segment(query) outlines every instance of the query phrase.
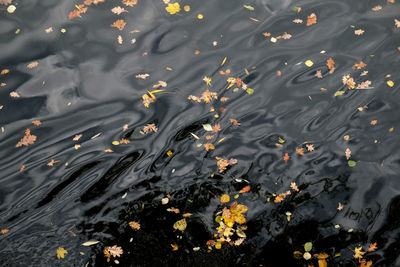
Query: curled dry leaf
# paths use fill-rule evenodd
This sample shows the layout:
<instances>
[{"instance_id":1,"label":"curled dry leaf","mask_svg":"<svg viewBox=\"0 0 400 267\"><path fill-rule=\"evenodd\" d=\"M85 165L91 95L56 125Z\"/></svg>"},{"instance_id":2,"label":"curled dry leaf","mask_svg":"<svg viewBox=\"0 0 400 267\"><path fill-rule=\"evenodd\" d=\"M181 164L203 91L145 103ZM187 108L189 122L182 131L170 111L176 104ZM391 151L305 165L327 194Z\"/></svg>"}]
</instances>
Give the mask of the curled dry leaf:
<instances>
[{"instance_id":1,"label":"curled dry leaf","mask_svg":"<svg viewBox=\"0 0 400 267\"><path fill-rule=\"evenodd\" d=\"M164 81L158 81L158 83L154 85L153 84L153 88L166 87L167 87L167 83Z\"/></svg>"},{"instance_id":2,"label":"curled dry leaf","mask_svg":"<svg viewBox=\"0 0 400 267\"><path fill-rule=\"evenodd\" d=\"M10 97L17 98L21 97L20 96L17 92L13 91L11 92L10 93Z\"/></svg>"}]
</instances>

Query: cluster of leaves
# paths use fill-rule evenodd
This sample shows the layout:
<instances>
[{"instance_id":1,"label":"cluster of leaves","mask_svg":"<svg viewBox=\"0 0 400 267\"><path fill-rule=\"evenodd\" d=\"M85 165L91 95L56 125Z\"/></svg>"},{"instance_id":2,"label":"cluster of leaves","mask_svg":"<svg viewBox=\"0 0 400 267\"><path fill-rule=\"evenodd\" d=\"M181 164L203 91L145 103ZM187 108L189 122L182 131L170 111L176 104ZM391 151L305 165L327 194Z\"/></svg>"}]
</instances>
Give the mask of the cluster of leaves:
<instances>
[{"instance_id":1,"label":"cluster of leaves","mask_svg":"<svg viewBox=\"0 0 400 267\"><path fill-rule=\"evenodd\" d=\"M222 244L226 243L232 246L234 245L237 246L241 245L246 238L247 237L244 231L247 230L246 219L244 215L247 211L248 207L235 201L229 206L224 206L222 211L218 212L215 220L219 225L216 229L218 234L215 234L215 240L211 240L207 241L209 252L214 246L216 250L217 249L221 249ZM220 201L222 203L228 203L230 199L229 195L225 194L221 196ZM250 191L250 185L240 191L240 193L244 193ZM235 228L235 223L237 225Z\"/></svg>"},{"instance_id":2,"label":"cluster of leaves","mask_svg":"<svg viewBox=\"0 0 400 267\"><path fill-rule=\"evenodd\" d=\"M75 5L75 7L77 8L70 12L68 17L70 20L79 17L81 17L81 14L83 14L87 12L89 6L93 5L92 4L96 5L105 1L106 0L85 0L83 4Z\"/></svg>"}]
</instances>

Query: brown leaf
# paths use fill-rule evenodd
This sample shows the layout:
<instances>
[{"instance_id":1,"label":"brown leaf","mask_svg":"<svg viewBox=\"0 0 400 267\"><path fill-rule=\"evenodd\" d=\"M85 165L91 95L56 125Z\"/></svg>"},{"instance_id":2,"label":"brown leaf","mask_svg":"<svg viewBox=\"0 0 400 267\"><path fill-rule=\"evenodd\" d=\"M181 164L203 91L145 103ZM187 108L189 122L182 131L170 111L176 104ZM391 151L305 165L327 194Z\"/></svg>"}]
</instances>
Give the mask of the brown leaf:
<instances>
[{"instance_id":1,"label":"brown leaf","mask_svg":"<svg viewBox=\"0 0 400 267\"><path fill-rule=\"evenodd\" d=\"M47 162L47 166L54 166L54 164L60 162L60 160L55 160L51 159L51 160L48 164Z\"/></svg>"},{"instance_id":2,"label":"brown leaf","mask_svg":"<svg viewBox=\"0 0 400 267\"><path fill-rule=\"evenodd\" d=\"M9 71L8 69L3 69L0 73L0 75L4 75L10 72Z\"/></svg>"},{"instance_id":3,"label":"brown leaf","mask_svg":"<svg viewBox=\"0 0 400 267\"><path fill-rule=\"evenodd\" d=\"M148 78L150 75L146 73L147 74L137 74L135 77L139 79L144 79L144 80Z\"/></svg>"},{"instance_id":4,"label":"brown leaf","mask_svg":"<svg viewBox=\"0 0 400 267\"><path fill-rule=\"evenodd\" d=\"M372 11L378 11L382 9L382 6L380 5L378 5L374 7L373 6Z\"/></svg>"},{"instance_id":5,"label":"brown leaf","mask_svg":"<svg viewBox=\"0 0 400 267\"><path fill-rule=\"evenodd\" d=\"M315 74L316 77L322 79L323 78L322 71L321 70L317 70Z\"/></svg>"},{"instance_id":6,"label":"brown leaf","mask_svg":"<svg viewBox=\"0 0 400 267\"><path fill-rule=\"evenodd\" d=\"M31 124L35 124L33 125L37 126L41 125L41 121L39 120L35 120L31 122L33 123Z\"/></svg>"},{"instance_id":7,"label":"brown leaf","mask_svg":"<svg viewBox=\"0 0 400 267\"><path fill-rule=\"evenodd\" d=\"M307 22L306 26L310 26L317 23L317 17L315 13L310 14L307 18Z\"/></svg>"},{"instance_id":8,"label":"brown leaf","mask_svg":"<svg viewBox=\"0 0 400 267\"><path fill-rule=\"evenodd\" d=\"M371 120L370 124L372 125L376 125L378 121L376 120Z\"/></svg>"},{"instance_id":9,"label":"brown leaf","mask_svg":"<svg viewBox=\"0 0 400 267\"><path fill-rule=\"evenodd\" d=\"M344 207L339 201L337 210L341 211L339 210L343 210Z\"/></svg>"},{"instance_id":10,"label":"brown leaf","mask_svg":"<svg viewBox=\"0 0 400 267\"><path fill-rule=\"evenodd\" d=\"M119 6L115 7L110 10L115 14L119 15L124 12L128 12L127 10Z\"/></svg>"},{"instance_id":11,"label":"brown leaf","mask_svg":"<svg viewBox=\"0 0 400 267\"><path fill-rule=\"evenodd\" d=\"M297 24L299 24L303 23L303 20L301 19L294 19L293 22Z\"/></svg>"},{"instance_id":12,"label":"brown leaf","mask_svg":"<svg viewBox=\"0 0 400 267\"><path fill-rule=\"evenodd\" d=\"M118 28L119 30L123 30L126 24L127 23L123 20L121 19L116 21L110 25L113 28Z\"/></svg>"},{"instance_id":13,"label":"brown leaf","mask_svg":"<svg viewBox=\"0 0 400 267\"><path fill-rule=\"evenodd\" d=\"M114 257L120 257L121 254L123 254L123 252L122 248L116 245L115 245L111 247L108 247L104 248Z\"/></svg>"},{"instance_id":14,"label":"brown leaf","mask_svg":"<svg viewBox=\"0 0 400 267\"><path fill-rule=\"evenodd\" d=\"M299 190L295 182L291 182L291 185L290 186L292 190L299 192Z\"/></svg>"},{"instance_id":15,"label":"brown leaf","mask_svg":"<svg viewBox=\"0 0 400 267\"><path fill-rule=\"evenodd\" d=\"M35 135L31 135L30 130L31 129L26 129L25 134L25 135L16 145L16 147L27 146L34 144L37 138Z\"/></svg>"}]
</instances>

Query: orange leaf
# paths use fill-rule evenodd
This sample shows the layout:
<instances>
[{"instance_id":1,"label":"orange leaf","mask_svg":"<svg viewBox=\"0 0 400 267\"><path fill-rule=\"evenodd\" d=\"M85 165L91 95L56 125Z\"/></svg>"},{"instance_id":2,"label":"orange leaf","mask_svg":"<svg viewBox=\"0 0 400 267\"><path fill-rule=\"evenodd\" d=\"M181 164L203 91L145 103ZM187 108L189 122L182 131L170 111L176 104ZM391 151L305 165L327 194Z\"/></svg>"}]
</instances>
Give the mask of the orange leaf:
<instances>
[{"instance_id":1,"label":"orange leaf","mask_svg":"<svg viewBox=\"0 0 400 267\"><path fill-rule=\"evenodd\" d=\"M329 73L332 74L335 70L335 63L332 58L329 58L327 61L326 65L327 65L330 71Z\"/></svg>"},{"instance_id":2,"label":"orange leaf","mask_svg":"<svg viewBox=\"0 0 400 267\"><path fill-rule=\"evenodd\" d=\"M296 148L296 153L297 153L302 156L304 156L304 148Z\"/></svg>"},{"instance_id":3,"label":"orange leaf","mask_svg":"<svg viewBox=\"0 0 400 267\"><path fill-rule=\"evenodd\" d=\"M139 230L140 228L140 224L134 221L130 221L132 222L129 222L129 226L134 230Z\"/></svg>"},{"instance_id":4,"label":"orange leaf","mask_svg":"<svg viewBox=\"0 0 400 267\"><path fill-rule=\"evenodd\" d=\"M206 150L206 151L213 150L215 149L214 145L210 143L207 143L203 145Z\"/></svg>"},{"instance_id":5,"label":"orange leaf","mask_svg":"<svg viewBox=\"0 0 400 267\"><path fill-rule=\"evenodd\" d=\"M310 14L307 18L307 22L306 26L310 26L317 23L317 17L315 13Z\"/></svg>"},{"instance_id":6,"label":"orange leaf","mask_svg":"<svg viewBox=\"0 0 400 267\"><path fill-rule=\"evenodd\" d=\"M114 22L114 23L110 25L110 26L114 28L118 28L119 30L123 30L126 24L127 23L123 20L121 19Z\"/></svg>"},{"instance_id":7,"label":"orange leaf","mask_svg":"<svg viewBox=\"0 0 400 267\"><path fill-rule=\"evenodd\" d=\"M368 252L372 252L376 250L377 248L377 243L376 242L369 245L369 247Z\"/></svg>"},{"instance_id":8,"label":"orange leaf","mask_svg":"<svg viewBox=\"0 0 400 267\"><path fill-rule=\"evenodd\" d=\"M286 164L288 162L290 158L288 153L285 153L284 158L283 156L283 160L285 161Z\"/></svg>"},{"instance_id":9,"label":"orange leaf","mask_svg":"<svg viewBox=\"0 0 400 267\"><path fill-rule=\"evenodd\" d=\"M251 188L248 184L247 186L244 187L238 192L241 193L249 192Z\"/></svg>"}]
</instances>

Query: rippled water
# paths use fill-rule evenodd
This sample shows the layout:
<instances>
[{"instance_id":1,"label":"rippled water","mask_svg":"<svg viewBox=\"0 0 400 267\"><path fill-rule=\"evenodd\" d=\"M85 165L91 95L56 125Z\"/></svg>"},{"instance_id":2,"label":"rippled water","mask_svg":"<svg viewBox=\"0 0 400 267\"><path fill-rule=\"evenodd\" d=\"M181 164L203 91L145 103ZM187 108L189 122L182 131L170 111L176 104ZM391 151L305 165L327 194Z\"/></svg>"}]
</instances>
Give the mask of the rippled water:
<instances>
[{"instance_id":1,"label":"rippled water","mask_svg":"<svg viewBox=\"0 0 400 267\"><path fill-rule=\"evenodd\" d=\"M124 252L118 259L121 266L297 266L318 265L317 260L294 259L293 251L304 252L303 243L313 242L312 254L326 252L328 266L359 266L352 250L363 245L365 251L370 243L377 242L378 250L363 257L374 262L374 266L400 266L400 218L400 184L399 93L400 29L395 27L394 19L400 19L400 4L362 0L324 1L257 0L249 1L180 1L182 9L178 14L169 15L162 0L140 1L119 16L109 10L122 2L110 1L90 6L82 17L69 20L68 15L78 1L15 1L16 13L8 14L5 6L0 6L0 69L10 69L9 74L1 75L0 100L0 146L0 229L9 229L8 233L0 235L0 266L103 266L116 265L114 261L108 263L102 252L105 246L120 245ZM206 243L216 232L215 216L223 209L218 197L225 193L232 197L247 184L251 186L250 192L240 195L237 201L248 206L246 239L241 246L223 245L221 250L208 251ZM189 95L199 96L207 87L203 80L204 76L212 77L210 91L217 92L219 97L229 97L228 102L198 103L188 100ZM222 129L213 140L216 149L208 151L198 146L208 134L201 125L219 123ZM234 92L220 71L230 68L232 77L240 77L255 93ZM149 108L143 106L142 97L159 80L167 82L166 93L159 93ZM341 78L348 73L358 82L371 80L370 90L348 90ZM238 163L222 173L218 172L215 157L236 158ZM28 127L38 139L29 147L15 147ZM186 212L192 213L184 232L175 231L172 226ZM288 191L294 181L301 191L293 192L281 203L274 203L275 195ZM109 26L121 17L128 23L122 32ZM292 35L291 39L272 42L265 32L277 37L285 32ZM158 127L158 133L140 134L144 126L153 123ZM304 156L295 153L296 148L306 148L306 144L314 145L315 151L306 151ZM317 23L308 27L304 24L311 13L318 15ZM345 155L346 147L351 150L351 159L358 164L350 168ZM56 251L61 246L68 251L64 259L57 259ZM336 69L331 75L325 61L334 58ZM131 221L138 221L142 228L135 232L127 224ZM80 246L87 240L99 240L99 244L88 247ZM128 138L131 143L114 146L111 142ZM361 70L351 68L361 60L368 66ZM134 77L141 73L151 74L145 81ZM37 60L40 65L30 70L26 65ZM166 211L171 207L180 208L180 215ZM161 199L171 195L168 205L161 205ZM231 125L229 118L237 119L242 125ZM316 70L322 70L323 79L315 77ZM315 64L309 68L303 63L311 59ZM364 35L354 35L356 29L364 29ZM291 22L297 18L305 20L301 25ZM377 5L383 5L382 11L370 10ZM190 13L183 10L183 5L191 5ZM179 249L173 252L170 244L178 244ZM283 160L285 152L291 157L287 163ZM58 161L53 167L47 165L52 159ZM302 7L300 13L291 10L296 6ZM72 141L77 134L83 134L80 140ZM333 96L338 91L346 91L342 96ZM33 120L40 120L42 125L32 125ZM122 45L116 40L119 34L123 39ZM393 88L387 85L388 80L395 82ZM368 70L367 76L359 76L363 70ZM14 90L20 97L9 97ZM339 201L345 207L337 211ZM242 5L252 5L253 12ZM293 214L288 222L286 212ZM44 31L53 26L53 33Z\"/></svg>"}]
</instances>

